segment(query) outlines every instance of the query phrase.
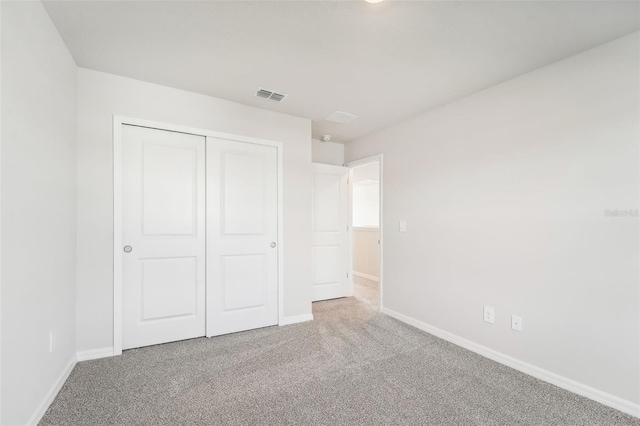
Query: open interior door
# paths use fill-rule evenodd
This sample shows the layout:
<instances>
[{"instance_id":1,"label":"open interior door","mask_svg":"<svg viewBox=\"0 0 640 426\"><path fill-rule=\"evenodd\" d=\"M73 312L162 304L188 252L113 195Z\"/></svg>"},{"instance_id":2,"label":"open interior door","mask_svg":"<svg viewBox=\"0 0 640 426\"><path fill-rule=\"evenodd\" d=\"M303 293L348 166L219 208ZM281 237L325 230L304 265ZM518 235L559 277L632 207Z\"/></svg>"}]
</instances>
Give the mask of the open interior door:
<instances>
[{"instance_id":1,"label":"open interior door","mask_svg":"<svg viewBox=\"0 0 640 426\"><path fill-rule=\"evenodd\" d=\"M313 164L314 169L313 186L313 274L312 301L317 301L351 296L353 291L348 273L348 242L349 210L348 179L350 168L323 164Z\"/></svg>"}]
</instances>

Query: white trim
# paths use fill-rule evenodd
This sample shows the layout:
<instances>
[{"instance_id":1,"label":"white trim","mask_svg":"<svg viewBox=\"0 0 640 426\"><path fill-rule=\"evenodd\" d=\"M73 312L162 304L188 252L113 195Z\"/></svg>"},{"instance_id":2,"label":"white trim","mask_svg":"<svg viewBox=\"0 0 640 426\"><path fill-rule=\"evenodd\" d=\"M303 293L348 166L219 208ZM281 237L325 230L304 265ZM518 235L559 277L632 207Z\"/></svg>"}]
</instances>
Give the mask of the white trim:
<instances>
[{"instance_id":1,"label":"white trim","mask_svg":"<svg viewBox=\"0 0 640 426\"><path fill-rule=\"evenodd\" d=\"M113 355L116 356L122 353L122 225L122 125L130 125L216 138L275 147L278 153L278 274L278 318L280 323L286 320L284 316L284 213L283 146L282 142L231 134L209 130L147 120L113 115L113 147L114 221L114 237L113 256L114 268L113 287L114 325L113 334L114 338Z\"/></svg>"},{"instance_id":2,"label":"white trim","mask_svg":"<svg viewBox=\"0 0 640 426\"><path fill-rule=\"evenodd\" d=\"M353 276L356 276L367 279L372 281L379 282L379 277L377 277L367 274L355 271L352 271Z\"/></svg>"},{"instance_id":3,"label":"white trim","mask_svg":"<svg viewBox=\"0 0 640 426\"><path fill-rule=\"evenodd\" d=\"M106 347L108 348L103 348L84 351L78 351L76 358L78 362L109 357L114 356L114 347Z\"/></svg>"},{"instance_id":4,"label":"white trim","mask_svg":"<svg viewBox=\"0 0 640 426\"><path fill-rule=\"evenodd\" d=\"M38 406L36 410L27 422L26 425L31 425L36 426L40 421L64 384L73 370L76 364L76 356L74 354L44 398Z\"/></svg>"},{"instance_id":5,"label":"white trim","mask_svg":"<svg viewBox=\"0 0 640 426\"><path fill-rule=\"evenodd\" d=\"M277 148L278 166L277 164L278 194L278 213L277 211L278 219L277 225L278 231L278 243L277 247L278 253L278 322L280 323L284 318L284 245L284 181L283 148L282 143L278 143Z\"/></svg>"},{"instance_id":6,"label":"white trim","mask_svg":"<svg viewBox=\"0 0 640 426\"><path fill-rule=\"evenodd\" d=\"M368 232L379 232L379 227L358 227L354 226L352 227L353 231Z\"/></svg>"},{"instance_id":7,"label":"white trim","mask_svg":"<svg viewBox=\"0 0 640 426\"><path fill-rule=\"evenodd\" d=\"M377 154L371 156L356 160L355 160L345 163L345 167L353 168L356 167L368 164L374 162L378 161L382 161L383 154ZM379 181L382 182L381 178Z\"/></svg>"},{"instance_id":8,"label":"white trim","mask_svg":"<svg viewBox=\"0 0 640 426\"><path fill-rule=\"evenodd\" d=\"M381 312L421 330L464 348L497 362L554 385L636 417L640 417L640 404L635 403L605 392L528 363L504 354L451 333L408 316L383 307Z\"/></svg>"},{"instance_id":9,"label":"white trim","mask_svg":"<svg viewBox=\"0 0 640 426\"><path fill-rule=\"evenodd\" d=\"M1 356L2 351L1 348L2 346L1 341L2 339L0 337L0 383L3 383L2 378L1 365L2 367ZM2 417L2 394L1 390L2 386L0 386L0 424ZM2 143L1 139L2 131L2 124L1 113L0 115L0 153L2 150ZM1 21L2 23L1 14L2 7L0 7L0 46L2 45L1 38L2 40ZM1 59L2 55L0 55L0 82L2 81L1 76L1 72L2 68L1 63ZM1 308L0 311L0 330L2 330L1 321L2 316L1 313ZM1 295L1 290L2 286L0 281L0 300L2 300ZM0 252L0 265L2 264L1 257L2 259L1 250ZM1 195L0 198L0 212L2 211L1 206ZM0 98L0 111L2 110L1 107L1 95ZM0 95L2 92L0 83L0 85ZM2 232L0 228L0 238ZM1 214L0 217L0 224L1 222ZM0 165L1 163L1 157L0 159ZM0 188L2 187L0 183ZM1 170L0 175L1 177Z\"/></svg>"},{"instance_id":10,"label":"white trim","mask_svg":"<svg viewBox=\"0 0 640 426\"><path fill-rule=\"evenodd\" d=\"M296 316L292 316L280 318L279 324L277 325L282 326L289 325L299 323L310 321L313 321L313 314L309 313L311 314L305 314Z\"/></svg>"},{"instance_id":11,"label":"white trim","mask_svg":"<svg viewBox=\"0 0 640 426\"><path fill-rule=\"evenodd\" d=\"M0 383L2 383L2 378L1 365L2 367L1 356L2 351L1 348L2 346L1 341L2 339L0 337ZM2 394L1 390L2 386L0 386L0 424L2 417ZM0 116L0 153L2 150L1 148L2 144L1 138L2 132L2 124L1 113ZM1 16L1 12L2 8L0 6L0 46L2 45L1 38L2 40L1 33L2 35L1 26L2 21ZM1 63L1 59L2 55L0 55L0 82L2 81L1 76L1 72L2 68ZM2 316L1 313L1 308L0 311L0 330L2 330L1 321ZM0 300L2 300L1 295L1 290L2 286L0 281ZM2 263L1 258L2 258L0 250L0 266ZM1 195L0 198L0 212L2 211L1 206ZM2 110L1 107L1 95L0 98L0 111ZM0 83L0 93L2 92ZM0 228L0 238L2 232ZM1 222L1 214L0 217L0 224ZM0 159L0 165L1 163L1 157ZM0 188L2 187L0 183ZM0 175L1 177L1 170Z\"/></svg>"},{"instance_id":12,"label":"white trim","mask_svg":"<svg viewBox=\"0 0 640 426\"><path fill-rule=\"evenodd\" d=\"M113 120L113 199L114 210L113 213L114 228L113 265L114 265L113 286L113 355L120 355L122 352L122 256L121 247L123 246L122 239L122 232L123 228L122 217L122 149L122 126L126 120L114 115Z\"/></svg>"},{"instance_id":13,"label":"white trim","mask_svg":"<svg viewBox=\"0 0 640 426\"><path fill-rule=\"evenodd\" d=\"M345 163L345 167L352 168L378 161L379 163L379 242L379 276L378 280L379 284L379 303L378 307L381 312L383 310L384 292L383 278L384 278L383 268L384 248L384 179L383 154L374 155ZM353 241L353 228L350 226L349 239L350 246L349 251L350 260L349 260L351 275L356 274L353 270L353 257L352 253ZM352 209L353 197L351 186L350 189L350 199L349 204ZM351 171L349 180L352 181L353 177L353 171ZM349 216L353 217L351 211Z\"/></svg>"}]
</instances>

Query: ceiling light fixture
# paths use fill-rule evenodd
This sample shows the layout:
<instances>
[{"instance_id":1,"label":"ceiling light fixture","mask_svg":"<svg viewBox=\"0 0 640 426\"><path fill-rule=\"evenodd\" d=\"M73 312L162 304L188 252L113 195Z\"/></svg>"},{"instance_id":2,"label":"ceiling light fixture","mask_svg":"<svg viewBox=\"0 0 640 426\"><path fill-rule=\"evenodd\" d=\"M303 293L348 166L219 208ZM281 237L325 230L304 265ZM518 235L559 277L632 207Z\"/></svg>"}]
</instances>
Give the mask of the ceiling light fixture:
<instances>
[{"instance_id":1,"label":"ceiling light fixture","mask_svg":"<svg viewBox=\"0 0 640 426\"><path fill-rule=\"evenodd\" d=\"M321 141L324 142L330 142L332 138L332 136L327 134L328 135L322 135L321 137Z\"/></svg>"},{"instance_id":2,"label":"ceiling light fixture","mask_svg":"<svg viewBox=\"0 0 640 426\"><path fill-rule=\"evenodd\" d=\"M375 4L382 2L384 0L364 0L368 3Z\"/></svg>"}]
</instances>

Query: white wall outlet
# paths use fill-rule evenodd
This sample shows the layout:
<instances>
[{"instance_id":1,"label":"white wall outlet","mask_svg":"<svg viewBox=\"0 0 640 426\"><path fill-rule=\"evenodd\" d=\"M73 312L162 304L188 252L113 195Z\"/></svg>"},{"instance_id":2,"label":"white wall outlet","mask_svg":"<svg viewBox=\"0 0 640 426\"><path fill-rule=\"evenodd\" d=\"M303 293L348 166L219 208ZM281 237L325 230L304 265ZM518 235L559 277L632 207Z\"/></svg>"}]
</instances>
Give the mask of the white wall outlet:
<instances>
[{"instance_id":1,"label":"white wall outlet","mask_svg":"<svg viewBox=\"0 0 640 426\"><path fill-rule=\"evenodd\" d=\"M49 352L52 353L54 349L54 335L53 331L51 331L49 337Z\"/></svg>"},{"instance_id":2,"label":"white wall outlet","mask_svg":"<svg viewBox=\"0 0 640 426\"><path fill-rule=\"evenodd\" d=\"M512 315L511 320L511 327L513 330L520 331L522 330L522 318L518 316L514 315Z\"/></svg>"},{"instance_id":3,"label":"white wall outlet","mask_svg":"<svg viewBox=\"0 0 640 426\"><path fill-rule=\"evenodd\" d=\"M399 223L399 232L406 232L406 220L400 220Z\"/></svg>"},{"instance_id":4,"label":"white wall outlet","mask_svg":"<svg viewBox=\"0 0 640 426\"><path fill-rule=\"evenodd\" d=\"M484 306L483 314L484 320L485 322L493 324L495 321L495 312L493 307L488 306Z\"/></svg>"}]
</instances>

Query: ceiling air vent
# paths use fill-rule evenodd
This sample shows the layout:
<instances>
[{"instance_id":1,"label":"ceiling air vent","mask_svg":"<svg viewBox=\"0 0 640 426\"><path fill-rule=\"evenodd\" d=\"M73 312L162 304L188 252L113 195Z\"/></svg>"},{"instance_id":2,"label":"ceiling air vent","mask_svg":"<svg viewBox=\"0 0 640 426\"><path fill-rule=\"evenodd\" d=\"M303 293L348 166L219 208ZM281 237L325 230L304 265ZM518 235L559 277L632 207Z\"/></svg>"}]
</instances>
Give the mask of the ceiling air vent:
<instances>
[{"instance_id":1,"label":"ceiling air vent","mask_svg":"<svg viewBox=\"0 0 640 426\"><path fill-rule=\"evenodd\" d=\"M357 116L355 115L340 111L337 111L326 117L325 121L326 120L332 122L343 124L344 124L348 123L357 118Z\"/></svg>"},{"instance_id":2,"label":"ceiling air vent","mask_svg":"<svg viewBox=\"0 0 640 426\"><path fill-rule=\"evenodd\" d=\"M260 87L257 91L256 90L255 96L261 98L276 102L280 102L288 95L279 93L264 89Z\"/></svg>"}]
</instances>

